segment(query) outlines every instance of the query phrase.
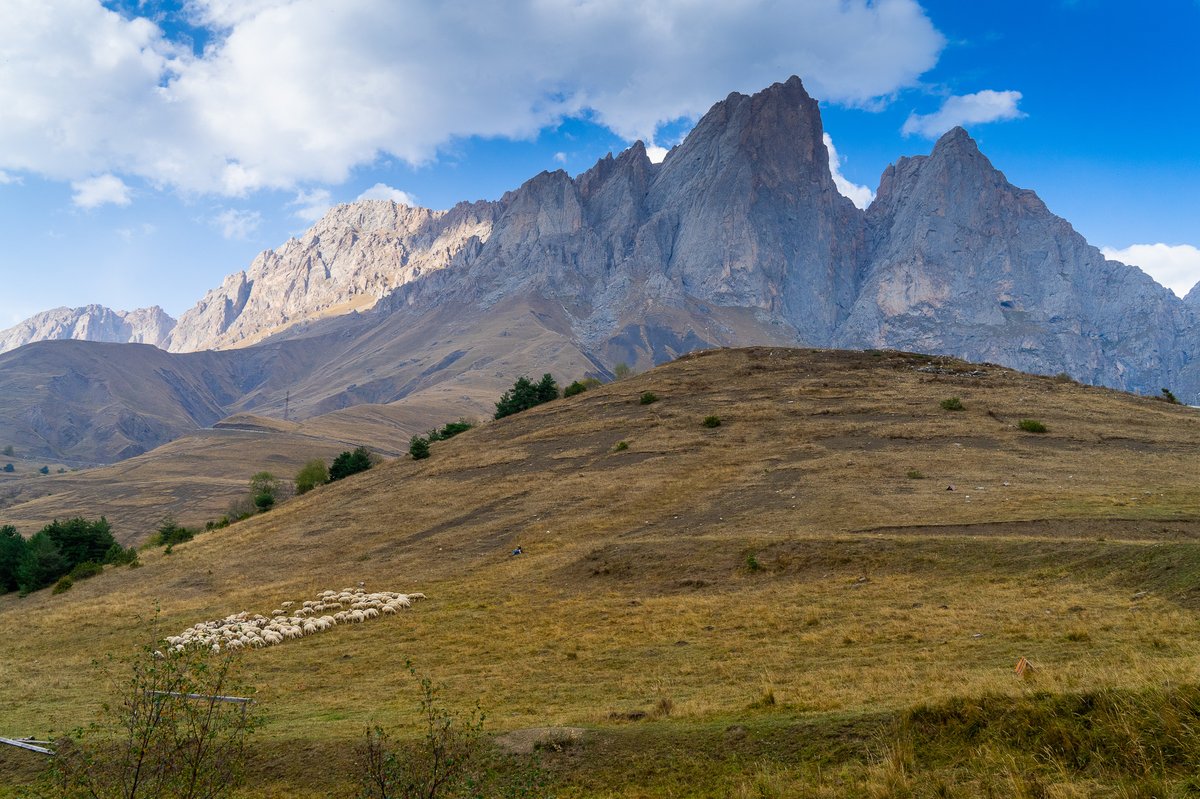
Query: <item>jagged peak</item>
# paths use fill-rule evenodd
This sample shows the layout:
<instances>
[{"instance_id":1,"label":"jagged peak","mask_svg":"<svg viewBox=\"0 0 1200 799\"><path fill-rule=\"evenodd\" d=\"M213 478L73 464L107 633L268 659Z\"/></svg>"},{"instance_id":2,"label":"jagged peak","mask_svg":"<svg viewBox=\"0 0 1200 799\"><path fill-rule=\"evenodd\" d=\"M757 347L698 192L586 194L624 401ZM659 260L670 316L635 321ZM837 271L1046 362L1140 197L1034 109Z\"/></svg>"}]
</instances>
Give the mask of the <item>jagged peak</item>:
<instances>
[{"instance_id":1,"label":"jagged peak","mask_svg":"<svg viewBox=\"0 0 1200 799\"><path fill-rule=\"evenodd\" d=\"M932 157L965 156L971 156L982 155L977 143L962 126L955 126L939 138L932 152Z\"/></svg>"},{"instance_id":2,"label":"jagged peak","mask_svg":"<svg viewBox=\"0 0 1200 799\"><path fill-rule=\"evenodd\" d=\"M1188 293L1184 296L1184 302L1194 305L1200 308L1200 281L1198 281Z\"/></svg>"}]
</instances>

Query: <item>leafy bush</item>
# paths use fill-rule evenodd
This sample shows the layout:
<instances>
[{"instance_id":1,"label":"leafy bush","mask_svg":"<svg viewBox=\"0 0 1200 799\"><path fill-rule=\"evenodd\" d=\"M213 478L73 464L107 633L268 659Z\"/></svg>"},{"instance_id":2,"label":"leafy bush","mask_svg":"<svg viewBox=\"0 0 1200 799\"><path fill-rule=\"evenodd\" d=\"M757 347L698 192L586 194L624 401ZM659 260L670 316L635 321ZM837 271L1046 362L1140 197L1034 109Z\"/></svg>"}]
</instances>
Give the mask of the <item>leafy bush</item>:
<instances>
[{"instance_id":1,"label":"leafy bush","mask_svg":"<svg viewBox=\"0 0 1200 799\"><path fill-rule=\"evenodd\" d=\"M430 457L430 446L428 440L419 436L414 435L410 440L409 453L413 460L420 460Z\"/></svg>"},{"instance_id":2,"label":"leafy bush","mask_svg":"<svg viewBox=\"0 0 1200 799\"><path fill-rule=\"evenodd\" d=\"M629 446L627 441L622 440L616 443L613 448L613 452L619 452L628 450Z\"/></svg>"},{"instance_id":3,"label":"leafy bush","mask_svg":"<svg viewBox=\"0 0 1200 799\"><path fill-rule=\"evenodd\" d=\"M329 482L337 481L354 474L369 470L373 465L370 452L364 447L361 446L352 451L344 451L335 458L329 469Z\"/></svg>"},{"instance_id":4,"label":"leafy bush","mask_svg":"<svg viewBox=\"0 0 1200 799\"><path fill-rule=\"evenodd\" d=\"M261 512L265 512L271 509L276 503L282 488L281 481L269 472L263 471L252 476L250 480L250 493L254 506Z\"/></svg>"},{"instance_id":5,"label":"leafy bush","mask_svg":"<svg viewBox=\"0 0 1200 799\"><path fill-rule=\"evenodd\" d=\"M3 467L3 471L7 473L11 473L15 471L15 467L12 463L8 463Z\"/></svg>"},{"instance_id":6,"label":"leafy bush","mask_svg":"<svg viewBox=\"0 0 1200 799\"><path fill-rule=\"evenodd\" d=\"M52 590L52 594L57 595L65 592L73 587L74 581L69 575L64 575L56 582Z\"/></svg>"},{"instance_id":7,"label":"leafy bush","mask_svg":"<svg viewBox=\"0 0 1200 799\"><path fill-rule=\"evenodd\" d=\"M138 566L138 554L136 549L132 546L125 548L115 541L106 553L103 563L114 565L123 565Z\"/></svg>"},{"instance_id":8,"label":"leafy bush","mask_svg":"<svg viewBox=\"0 0 1200 799\"><path fill-rule=\"evenodd\" d=\"M641 395L639 402L642 405L647 405L658 401L657 395L652 392L646 392Z\"/></svg>"},{"instance_id":9,"label":"leafy bush","mask_svg":"<svg viewBox=\"0 0 1200 799\"><path fill-rule=\"evenodd\" d=\"M316 487L329 481L329 470L321 459L313 459L304 464L295 477L296 490L298 494L304 494Z\"/></svg>"},{"instance_id":10,"label":"leafy bush","mask_svg":"<svg viewBox=\"0 0 1200 799\"><path fill-rule=\"evenodd\" d=\"M1047 427L1040 421L1032 419L1021 419L1018 424L1019 429L1027 432L1036 433L1043 433L1047 432Z\"/></svg>"},{"instance_id":11,"label":"leafy bush","mask_svg":"<svg viewBox=\"0 0 1200 799\"><path fill-rule=\"evenodd\" d=\"M616 380L621 380L627 378L632 374L632 368L627 364L623 362L616 364L613 371Z\"/></svg>"},{"instance_id":12,"label":"leafy bush","mask_svg":"<svg viewBox=\"0 0 1200 799\"><path fill-rule=\"evenodd\" d=\"M589 377L582 380L573 381L563 392L563 397L569 397L574 396L588 390L598 387L602 384L597 378Z\"/></svg>"},{"instance_id":13,"label":"leafy bush","mask_svg":"<svg viewBox=\"0 0 1200 799\"><path fill-rule=\"evenodd\" d=\"M181 799L218 799L232 794L240 784L246 752L245 741L259 723L250 705L218 701L215 697L245 692L236 683L238 659L197 647L156 651L153 644L146 647L128 664L130 675L123 679L103 676L96 682L117 684L119 693L104 705L100 719L59 741L53 767L55 796L72 799L177 797Z\"/></svg>"},{"instance_id":14,"label":"leafy bush","mask_svg":"<svg viewBox=\"0 0 1200 799\"><path fill-rule=\"evenodd\" d=\"M75 581L87 579L98 575L103 572L103 566L97 562L88 561L74 566L65 579L75 580Z\"/></svg>"},{"instance_id":15,"label":"leafy bush","mask_svg":"<svg viewBox=\"0 0 1200 799\"><path fill-rule=\"evenodd\" d=\"M536 385L528 378L523 376L517 379L512 388L505 392L496 404L495 419L499 419L528 409L535 406L558 398L558 389L553 377L547 372Z\"/></svg>"},{"instance_id":16,"label":"leafy bush","mask_svg":"<svg viewBox=\"0 0 1200 799\"><path fill-rule=\"evenodd\" d=\"M49 467L45 465L39 469L38 468L38 472L43 475L49 475L50 471Z\"/></svg>"},{"instance_id":17,"label":"leafy bush","mask_svg":"<svg viewBox=\"0 0 1200 799\"><path fill-rule=\"evenodd\" d=\"M959 397L952 397L941 401L940 406L943 410L952 411L960 411L964 409L964 406Z\"/></svg>"},{"instance_id":18,"label":"leafy bush","mask_svg":"<svg viewBox=\"0 0 1200 799\"><path fill-rule=\"evenodd\" d=\"M472 428L472 424L461 419L460 421L448 423L441 428L436 428L428 432L426 437L429 442L447 440L455 436Z\"/></svg>"},{"instance_id":19,"label":"leafy bush","mask_svg":"<svg viewBox=\"0 0 1200 799\"><path fill-rule=\"evenodd\" d=\"M179 525L175 522L174 518L168 515L160 523L155 535L151 540L152 544L158 546L168 546L192 540L195 535L195 531Z\"/></svg>"},{"instance_id":20,"label":"leafy bush","mask_svg":"<svg viewBox=\"0 0 1200 799\"><path fill-rule=\"evenodd\" d=\"M1181 404L1175 395L1169 389L1165 387L1161 389L1161 398L1162 400L1171 404Z\"/></svg>"},{"instance_id":21,"label":"leafy bush","mask_svg":"<svg viewBox=\"0 0 1200 799\"><path fill-rule=\"evenodd\" d=\"M539 797L545 795L545 777L536 762L498 754L483 731L484 714L477 704L469 713L455 713L444 704L441 696L444 686L436 685L426 676L420 680L419 719L420 738L409 746L393 745L389 733L380 726L369 728L358 750L355 766L362 799L449 799L483 797ZM409 663L410 674L417 675Z\"/></svg>"},{"instance_id":22,"label":"leafy bush","mask_svg":"<svg viewBox=\"0 0 1200 799\"><path fill-rule=\"evenodd\" d=\"M906 472L906 477L909 479L925 479L925 475L919 470L913 469Z\"/></svg>"},{"instance_id":23,"label":"leafy bush","mask_svg":"<svg viewBox=\"0 0 1200 799\"><path fill-rule=\"evenodd\" d=\"M715 415L709 415L704 418L702 425L707 428L714 428L721 425L721 419Z\"/></svg>"}]
</instances>

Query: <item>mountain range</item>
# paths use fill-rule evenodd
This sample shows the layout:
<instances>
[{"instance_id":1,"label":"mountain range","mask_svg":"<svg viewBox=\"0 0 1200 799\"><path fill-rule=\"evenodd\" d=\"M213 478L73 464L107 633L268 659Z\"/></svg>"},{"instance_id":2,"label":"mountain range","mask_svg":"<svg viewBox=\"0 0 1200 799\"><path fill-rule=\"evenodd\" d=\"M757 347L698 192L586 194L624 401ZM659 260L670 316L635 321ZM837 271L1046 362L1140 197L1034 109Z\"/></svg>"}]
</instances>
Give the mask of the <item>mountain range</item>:
<instances>
[{"instance_id":1,"label":"mountain range","mask_svg":"<svg viewBox=\"0 0 1200 799\"><path fill-rule=\"evenodd\" d=\"M561 379L609 376L620 361L640 369L700 348L753 344L910 350L951 355L1147 394L1169 387L1186 402L1200 403L1200 286L1182 300L1134 267L1107 260L1032 192L1011 185L960 127L942 136L929 156L902 158L883 173L875 201L863 212L834 186L817 103L795 77L750 96L734 93L715 105L661 163L652 163L641 143L573 178L563 171L541 173L500 198L437 211L368 200L336 207L303 236L262 254L243 272L230 276L174 322L158 309L122 314L98 307L50 312L0 335L5 347L45 338L89 338L123 342L42 341L0 355L0 438L28 452L74 464L109 462L146 450L236 412L305 419L359 404L409 402L485 411L516 375L551 372Z\"/></svg>"}]
</instances>

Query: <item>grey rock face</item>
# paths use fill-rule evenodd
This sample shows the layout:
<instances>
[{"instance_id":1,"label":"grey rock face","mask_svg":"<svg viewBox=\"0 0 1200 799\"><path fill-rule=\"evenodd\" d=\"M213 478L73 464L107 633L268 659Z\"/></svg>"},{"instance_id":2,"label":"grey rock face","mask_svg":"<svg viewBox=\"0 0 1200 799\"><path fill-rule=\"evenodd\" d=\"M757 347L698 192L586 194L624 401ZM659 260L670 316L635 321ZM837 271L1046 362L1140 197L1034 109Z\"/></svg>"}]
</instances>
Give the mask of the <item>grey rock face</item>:
<instances>
[{"instance_id":1,"label":"grey rock face","mask_svg":"<svg viewBox=\"0 0 1200 799\"><path fill-rule=\"evenodd\" d=\"M1184 302L1200 309L1200 282L1198 282L1188 293L1184 298Z\"/></svg>"},{"instance_id":2,"label":"grey rock face","mask_svg":"<svg viewBox=\"0 0 1200 799\"><path fill-rule=\"evenodd\" d=\"M840 346L888 347L957 355L1041 373L1067 372L1080 380L1136 391L1157 392L1159 385L1179 385L1190 363L1186 340L1191 317L1178 299L1138 269L1106 260L1062 219L1052 214L1033 192L1014 187L991 165L964 130L957 128L943 136L929 157L905 158L885 170L876 200L867 211L870 245L864 282L850 315L833 342Z\"/></svg>"},{"instance_id":3,"label":"grey rock face","mask_svg":"<svg viewBox=\"0 0 1200 799\"><path fill-rule=\"evenodd\" d=\"M127 312L114 310L98 305L89 305L81 308L56 308L38 314L12 327L0 332L0 352L6 352L35 341L52 340L75 340L116 343L144 343L163 348L176 321L157 306Z\"/></svg>"}]
</instances>

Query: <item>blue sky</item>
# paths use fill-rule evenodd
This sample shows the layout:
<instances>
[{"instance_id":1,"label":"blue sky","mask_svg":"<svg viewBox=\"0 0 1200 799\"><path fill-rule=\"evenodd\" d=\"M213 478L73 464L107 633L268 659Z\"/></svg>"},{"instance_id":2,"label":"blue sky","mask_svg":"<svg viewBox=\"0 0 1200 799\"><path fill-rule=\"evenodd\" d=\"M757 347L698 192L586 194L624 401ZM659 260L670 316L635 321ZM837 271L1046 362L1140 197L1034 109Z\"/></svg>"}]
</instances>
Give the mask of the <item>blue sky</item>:
<instances>
[{"instance_id":1,"label":"blue sky","mask_svg":"<svg viewBox=\"0 0 1200 799\"><path fill-rule=\"evenodd\" d=\"M733 90L751 92L796 73L820 101L847 194L864 204L886 165L902 155L926 154L940 130L962 122L1012 183L1035 190L1094 245L1112 248L1182 294L1200 275L1200 1L1166 0L1137 4L1119 0L746 0L700 3L690 0L515 0L505 3L368 0L0 1L0 118L0 328L52 306L98 303L126 310L158 303L175 317L255 256L306 229L330 203L383 195L435 208L500 195L542 170L562 168L574 175L637 138L670 148L709 106Z\"/></svg>"}]
</instances>

